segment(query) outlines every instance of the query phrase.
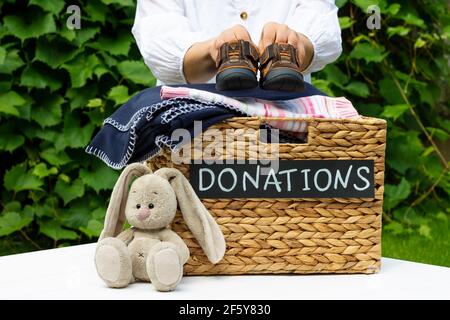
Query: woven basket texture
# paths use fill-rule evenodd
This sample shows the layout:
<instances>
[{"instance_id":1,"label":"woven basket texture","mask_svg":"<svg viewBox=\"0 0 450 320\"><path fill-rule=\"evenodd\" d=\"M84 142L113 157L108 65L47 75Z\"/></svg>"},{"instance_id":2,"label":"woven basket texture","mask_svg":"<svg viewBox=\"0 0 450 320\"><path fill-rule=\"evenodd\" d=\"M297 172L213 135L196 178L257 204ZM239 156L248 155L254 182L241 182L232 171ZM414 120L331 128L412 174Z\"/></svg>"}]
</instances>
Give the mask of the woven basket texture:
<instances>
[{"instance_id":1,"label":"woven basket texture","mask_svg":"<svg viewBox=\"0 0 450 320\"><path fill-rule=\"evenodd\" d=\"M333 160L374 160L375 198L335 198L255 199L246 198L220 199L202 199L203 203L216 220L224 234L227 246L225 257L216 265L209 263L205 255L178 212L172 227L186 242L191 252L191 256L184 268L185 274L192 275L280 274L291 273L301 274L322 273L375 273L380 269L382 211L384 184L386 129L386 120L364 117L360 119L298 119L307 123L307 142L303 144L278 144L280 160ZM234 148L241 151L238 155L252 160L262 152L257 146L259 128L263 122L285 121L285 119L246 117L235 117L211 127L203 133L203 140L220 130L223 137L230 135L245 137L244 141L234 141ZM191 155L185 157L183 164L174 164L171 160L171 151L165 150L148 162L149 167L154 170L163 167L176 167L189 179L189 161L211 151L211 141L205 141L197 146L193 145ZM224 159L236 158L236 151L231 155L229 145L219 156ZM266 148L271 148L271 144L266 144Z\"/></svg>"}]
</instances>

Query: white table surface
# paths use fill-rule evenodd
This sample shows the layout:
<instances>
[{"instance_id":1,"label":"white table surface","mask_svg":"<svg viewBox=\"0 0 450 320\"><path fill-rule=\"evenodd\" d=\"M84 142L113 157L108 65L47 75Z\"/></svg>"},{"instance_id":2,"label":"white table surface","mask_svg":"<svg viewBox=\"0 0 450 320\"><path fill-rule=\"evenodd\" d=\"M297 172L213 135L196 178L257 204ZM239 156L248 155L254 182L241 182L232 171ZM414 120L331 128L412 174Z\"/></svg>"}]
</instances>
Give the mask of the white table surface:
<instances>
[{"instance_id":1,"label":"white table surface","mask_svg":"<svg viewBox=\"0 0 450 320\"><path fill-rule=\"evenodd\" d=\"M383 258L381 272L373 275L310 275L230 276L184 277L177 290L169 293L157 292L150 283L136 283L122 289L111 289L105 286L97 275L93 261L95 243L64 248L0 257L0 299L165 299L204 299L208 300L223 299L339 299L450 299L450 268L441 267L387 258Z\"/></svg>"}]
</instances>

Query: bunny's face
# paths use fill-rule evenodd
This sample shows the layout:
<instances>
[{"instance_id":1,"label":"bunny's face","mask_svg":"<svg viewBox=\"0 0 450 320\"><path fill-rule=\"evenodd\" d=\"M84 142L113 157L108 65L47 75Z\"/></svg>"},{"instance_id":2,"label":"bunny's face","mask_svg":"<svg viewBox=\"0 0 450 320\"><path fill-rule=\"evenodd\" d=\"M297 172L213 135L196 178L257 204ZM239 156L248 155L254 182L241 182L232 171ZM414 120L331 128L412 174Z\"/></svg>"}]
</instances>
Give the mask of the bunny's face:
<instances>
[{"instance_id":1,"label":"bunny's face","mask_svg":"<svg viewBox=\"0 0 450 320\"><path fill-rule=\"evenodd\" d=\"M176 195L169 182L157 175L151 174L147 174L135 180L132 184L130 189L125 211L126 217L131 226L142 229L157 229L165 227L171 223L176 213L177 205Z\"/></svg>"}]
</instances>

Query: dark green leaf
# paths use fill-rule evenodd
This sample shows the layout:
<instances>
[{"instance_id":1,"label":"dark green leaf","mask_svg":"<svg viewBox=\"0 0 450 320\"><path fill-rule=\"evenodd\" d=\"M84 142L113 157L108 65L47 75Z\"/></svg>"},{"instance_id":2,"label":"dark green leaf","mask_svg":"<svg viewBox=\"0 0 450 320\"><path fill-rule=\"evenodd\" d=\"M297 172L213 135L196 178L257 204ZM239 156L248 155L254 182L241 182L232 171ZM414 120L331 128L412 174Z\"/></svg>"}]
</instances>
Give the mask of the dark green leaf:
<instances>
[{"instance_id":1,"label":"dark green leaf","mask_svg":"<svg viewBox=\"0 0 450 320\"><path fill-rule=\"evenodd\" d=\"M45 235L56 241L65 239L72 240L77 239L78 235L73 231L62 228L57 221L51 220L46 221L40 220L39 223L40 228L40 232Z\"/></svg>"},{"instance_id":2,"label":"dark green leaf","mask_svg":"<svg viewBox=\"0 0 450 320\"><path fill-rule=\"evenodd\" d=\"M43 183L41 180L31 174L31 172L27 172L23 165L17 165L7 171L4 177L4 185L6 189L11 191L18 192L26 190L40 190Z\"/></svg>"},{"instance_id":3,"label":"dark green leaf","mask_svg":"<svg viewBox=\"0 0 450 320\"><path fill-rule=\"evenodd\" d=\"M135 83L150 86L154 85L156 80L153 76L148 68L143 62L139 61L121 61L117 66L118 70L123 76L125 78Z\"/></svg>"},{"instance_id":4,"label":"dark green leaf","mask_svg":"<svg viewBox=\"0 0 450 320\"><path fill-rule=\"evenodd\" d=\"M65 5L65 1L63 0L49 0L45 1L39 0L30 0L29 4L33 4L36 5L40 7L46 11L51 13L55 15L58 15L64 7Z\"/></svg>"},{"instance_id":5,"label":"dark green leaf","mask_svg":"<svg viewBox=\"0 0 450 320\"><path fill-rule=\"evenodd\" d=\"M409 109L409 106L405 104L401 104L399 105L389 105L384 107L384 111L382 112L381 117L390 118L394 120L398 119L399 117Z\"/></svg>"},{"instance_id":6,"label":"dark green leaf","mask_svg":"<svg viewBox=\"0 0 450 320\"><path fill-rule=\"evenodd\" d=\"M24 65L24 63L20 57L19 55L19 51L17 50L9 50L6 55L3 63L0 63L0 73L2 73L11 74L11 73L19 68Z\"/></svg>"},{"instance_id":7,"label":"dark green leaf","mask_svg":"<svg viewBox=\"0 0 450 320\"><path fill-rule=\"evenodd\" d=\"M62 82L57 74L52 70L48 67L43 64L31 64L24 69L21 76L20 85L28 87L35 88L43 89L48 87L52 92L62 87Z\"/></svg>"},{"instance_id":8,"label":"dark green leaf","mask_svg":"<svg viewBox=\"0 0 450 320\"><path fill-rule=\"evenodd\" d=\"M109 92L107 98L115 102L116 105L122 104L129 100L128 89L128 88L122 85L118 85L120 86L113 87Z\"/></svg>"},{"instance_id":9,"label":"dark green leaf","mask_svg":"<svg viewBox=\"0 0 450 320\"><path fill-rule=\"evenodd\" d=\"M95 68L97 67L100 62L98 58L94 55L83 55L81 54L71 61L61 66L68 71L71 79L72 87L77 88L81 87L85 85L88 79L91 79L94 73Z\"/></svg>"},{"instance_id":10,"label":"dark green leaf","mask_svg":"<svg viewBox=\"0 0 450 320\"><path fill-rule=\"evenodd\" d=\"M119 175L118 172L112 169L101 163L96 165L89 171L85 169L80 169L80 176L83 182L88 186L94 189L97 193L101 190L108 190L112 189Z\"/></svg>"},{"instance_id":11,"label":"dark green leaf","mask_svg":"<svg viewBox=\"0 0 450 320\"><path fill-rule=\"evenodd\" d=\"M26 17L24 15L16 16L8 16L4 17L4 23L10 32L12 34L22 40L22 41L29 38L35 38L48 33L56 32L56 26L53 17L51 13L46 14L39 10L34 10L31 8L26 11L29 11Z\"/></svg>"},{"instance_id":12,"label":"dark green leaf","mask_svg":"<svg viewBox=\"0 0 450 320\"><path fill-rule=\"evenodd\" d=\"M33 221L33 215L32 211L28 210L24 210L24 211L20 213L14 212L8 212L0 216L0 237L8 235L14 232L22 229L28 225Z\"/></svg>"},{"instance_id":13,"label":"dark green leaf","mask_svg":"<svg viewBox=\"0 0 450 320\"><path fill-rule=\"evenodd\" d=\"M68 163L72 160L68 157L68 155L63 151L58 151L54 149L49 149L42 151L39 155L44 159L50 164L58 167Z\"/></svg>"},{"instance_id":14,"label":"dark green leaf","mask_svg":"<svg viewBox=\"0 0 450 320\"><path fill-rule=\"evenodd\" d=\"M41 38L37 40L36 52L35 59L41 61L45 63L53 68L57 68L57 67L73 58L78 52L77 48L70 45L63 41L61 41L56 38L49 40L45 38Z\"/></svg>"},{"instance_id":15,"label":"dark green leaf","mask_svg":"<svg viewBox=\"0 0 450 320\"><path fill-rule=\"evenodd\" d=\"M62 110L61 106L64 101L64 98L56 94L53 94L48 96L45 100L41 102L41 104L33 107L32 119L36 121L42 127L46 127L55 125L61 122Z\"/></svg>"},{"instance_id":16,"label":"dark green leaf","mask_svg":"<svg viewBox=\"0 0 450 320\"><path fill-rule=\"evenodd\" d=\"M11 152L13 151L24 144L25 140L23 136L21 135L9 133L0 133L0 150L2 151L6 151Z\"/></svg>"},{"instance_id":17,"label":"dark green leaf","mask_svg":"<svg viewBox=\"0 0 450 320\"><path fill-rule=\"evenodd\" d=\"M75 199L83 196L85 191L83 182L79 179L76 179L76 180L69 184L61 180L58 180L55 187L55 192L63 199L64 203L64 205L66 205L71 201Z\"/></svg>"},{"instance_id":18,"label":"dark green leaf","mask_svg":"<svg viewBox=\"0 0 450 320\"><path fill-rule=\"evenodd\" d=\"M408 181L404 178L402 178L401 182L397 185L386 184L385 187L385 207L388 211L389 210L395 207L400 202L408 197L411 191L411 186Z\"/></svg>"},{"instance_id":19,"label":"dark green leaf","mask_svg":"<svg viewBox=\"0 0 450 320\"><path fill-rule=\"evenodd\" d=\"M17 108L15 107L19 107L23 105L26 101L17 93L13 91L9 91L11 92L4 93L0 93L0 113L3 113L16 116L19 116L19 112Z\"/></svg>"},{"instance_id":20,"label":"dark green leaf","mask_svg":"<svg viewBox=\"0 0 450 320\"><path fill-rule=\"evenodd\" d=\"M344 87L344 91L345 90L354 95L361 97L365 97L369 96L369 89L367 85L365 83L357 81L353 81Z\"/></svg>"},{"instance_id":21,"label":"dark green leaf","mask_svg":"<svg viewBox=\"0 0 450 320\"><path fill-rule=\"evenodd\" d=\"M358 43L354 48L350 54L350 57L357 59L362 59L366 61L366 63L375 62L379 63L380 62L384 59L385 59L388 53L385 52L383 47L377 46L372 45L368 43Z\"/></svg>"}]
</instances>

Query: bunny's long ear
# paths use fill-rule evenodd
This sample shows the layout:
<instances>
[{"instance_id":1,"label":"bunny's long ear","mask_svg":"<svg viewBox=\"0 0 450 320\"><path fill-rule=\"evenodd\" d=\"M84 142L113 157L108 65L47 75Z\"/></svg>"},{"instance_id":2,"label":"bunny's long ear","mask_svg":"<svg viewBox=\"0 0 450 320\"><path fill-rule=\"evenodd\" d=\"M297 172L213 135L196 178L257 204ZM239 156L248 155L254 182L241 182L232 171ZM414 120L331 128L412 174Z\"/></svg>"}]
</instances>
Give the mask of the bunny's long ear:
<instances>
[{"instance_id":1,"label":"bunny's long ear","mask_svg":"<svg viewBox=\"0 0 450 320\"><path fill-rule=\"evenodd\" d=\"M171 184L176 194L181 212L187 225L199 243L211 263L218 263L224 256L226 247L224 237L217 223L199 199L189 182L179 170L170 168L161 168L154 173L168 180Z\"/></svg>"},{"instance_id":2,"label":"bunny's long ear","mask_svg":"<svg viewBox=\"0 0 450 320\"><path fill-rule=\"evenodd\" d=\"M129 165L123 170L113 189L112 193L106 214L104 223L104 227L99 238L101 240L106 237L115 237L123 230L123 226L125 222L125 207L128 196L128 189L132 178L151 173L151 170L143 164L139 163L134 163Z\"/></svg>"}]
</instances>

